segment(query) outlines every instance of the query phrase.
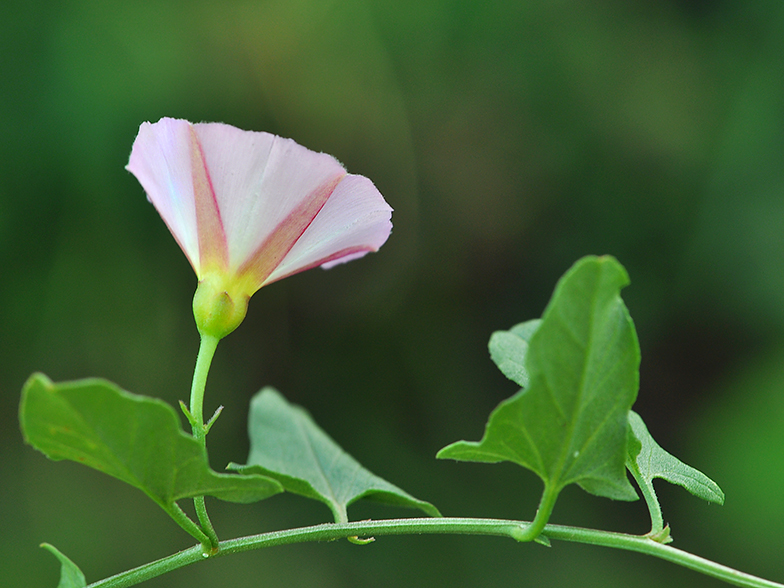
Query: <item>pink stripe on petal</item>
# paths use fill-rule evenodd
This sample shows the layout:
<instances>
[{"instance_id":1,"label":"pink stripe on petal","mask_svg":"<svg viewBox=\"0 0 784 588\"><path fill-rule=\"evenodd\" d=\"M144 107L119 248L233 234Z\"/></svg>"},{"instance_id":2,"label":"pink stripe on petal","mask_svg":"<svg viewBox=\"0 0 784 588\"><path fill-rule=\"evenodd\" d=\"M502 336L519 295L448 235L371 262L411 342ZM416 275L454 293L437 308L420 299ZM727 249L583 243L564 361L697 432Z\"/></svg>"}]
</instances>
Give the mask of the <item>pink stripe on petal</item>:
<instances>
[{"instance_id":1,"label":"pink stripe on petal","mask_svg":"<svg viewBox=\"0 0 784 588\"><path fill-rule=\"evenodd\" d=\"M191 125L189 129L192 180L198 239L201 272L197 271L197 275L201 280L203 271L207 269L227 270L229 265L228 245L220 212L201 145L194 129Z\"/></svg>"},{"instance_id":2,"label":"pink stripe on petal","mask_svg":"<svg viewBox=\"0 0 784 588\"><path fill-rule=\"evenodd\" d=\"M377 251L377 248L369 248L365 246L360 246L362 247L351 248L341 251L333 255L328 259L324 260L318 264L324 269L330 269L337 265L343 264L362 257L368 253Z\"/></svg>"},{"instance_id":3,"label":"pink stripe on petal","mask_svg":"<svg viewBox=\"0 0 784 588\"><path fill-rule=\"evenodd\" d=\"M240 277L248 282L248 289L254 292L262 286L270 275L275 270L305 232L325 205L346 172L341 167L341 173L330 178L312 192L294 209L278 225L274 230L240 269L238 273Z\"/></svg>"},{"instance_id":4,"label":"pink stripe on petal","mask_svg":"<svg viewBox=\"0 0 784 588\"><path fill-rule=\"evenodd\" d=\"M264 283L265 285L319 265L324 265L328 268L343 262L360 257L366 253L378 250L386 241L391 231L391 208L370 180L362 176L349 174L341 181L315 219Z\"/></svg>"},{"instance_id":5,"label":"pink stripe on petal","mask_svg":"<svg viewBox=\"0 0 784 588\"><path fill-rule=\"evenodd\" d=\"M332 187L334 178L342 177L346 172L337 160L327 154L310 151L290 139L285 139L268 133L244 131L225 124L209 123L193 125L201 144L228 240L228 250L231 270L237 272L254 264L263 243L271 243L272 235L291 218L298 217L316 193L320 192L326 183ZM285 252L291 247L287 243Z\"/></svg>"},{"instance_id":6,"label":"pink stripe on petal","mask_svg":"<svg viewBox=\"0 0 784 588\"><path fill-rule=\"evenodd\" d=\"M320 266L325 269L329 269L333 267L355 259L358 259L371 252L377 251L377 249L372 249L365 247L358 247L340 251L335 253L326 259L321 259L306 266L299 266L287 273L276 271L262 284L265 286L285 278Z\"/></svg>"}]
</instances>

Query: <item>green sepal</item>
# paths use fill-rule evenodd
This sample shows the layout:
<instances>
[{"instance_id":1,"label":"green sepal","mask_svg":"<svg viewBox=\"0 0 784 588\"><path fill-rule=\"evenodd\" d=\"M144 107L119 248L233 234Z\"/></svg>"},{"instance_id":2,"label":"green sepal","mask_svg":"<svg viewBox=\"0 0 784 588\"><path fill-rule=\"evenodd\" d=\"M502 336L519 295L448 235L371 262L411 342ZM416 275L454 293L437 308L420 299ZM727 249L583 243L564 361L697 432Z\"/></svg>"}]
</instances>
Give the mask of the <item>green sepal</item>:
<instances>
[{"instance_id":1,"label":"green sepal","mask_svg":"<svg viewBox=\"0 0 784 588\"><path fill-rule=\"evenodd\" d=\"M57 588L85 588L87 584L83 573L76 564L51 544L44 543L40 546L53 554L61 562L61 575Z\"/></svg>"},{"instance_id":2,"label":"green sepal","mask_svg":"<svg viewBox=\"0 0 784 588\"><path fill-rule=\"evenodd\" d=\"M628 284L628 277L623 267L612 257L586 257L577 262L560 280L539 324L528 321L491 342L491 356L508 377L527 387L500 404L491 414L482 440L478 442L459 441L444 448L437 454L438 458L492 463L510 461L532 470L544 481L546 490L555 495L568 484L576 483L589 492L614 499L636 500L638 496L629 482L624 467L627 450L627 416L638 391L639 348L634 326L620 295L621 288Z\"/></svg>"},{"instance_id":3,"label":"green sepal","mask_svg":"<svg viewBox=\"0 0 784 588\"><path fill-rule=\"evenodd\" d=\"M55 384L43 374L33 374L23 387L20 409L20 422L25 441L55 461L66 459L78 462L117 478L141 490L177 520L182 519L175 502L180 499L208 495L227 501L245 503L263 499L283 491L276 481L263 476L216 473L209 466L206 451L200 443L181 429L179 418L172 407L160 400L130 393L105 380L91 379Z\"/></svg>"},{"instance_id":4,"label":"green sepal","mask_svg":"<svg viewBox=\"0 0 784 588\"><path fill-rule=\"evenodd\" d=\"M287 491L323 502L331 509L336 522L348 522L347 507L360 498L366 498L390 505L417 508L431 516L442 516L432 504L415 498L396 486L371 473L348 454L318 426L304 409L290 403L274 389L267 387L255 395L251 402L249 421L250 451L247 465L230 464L228 468L245 473L260 473L278 480Z\"/></svg>"}]
</instances>

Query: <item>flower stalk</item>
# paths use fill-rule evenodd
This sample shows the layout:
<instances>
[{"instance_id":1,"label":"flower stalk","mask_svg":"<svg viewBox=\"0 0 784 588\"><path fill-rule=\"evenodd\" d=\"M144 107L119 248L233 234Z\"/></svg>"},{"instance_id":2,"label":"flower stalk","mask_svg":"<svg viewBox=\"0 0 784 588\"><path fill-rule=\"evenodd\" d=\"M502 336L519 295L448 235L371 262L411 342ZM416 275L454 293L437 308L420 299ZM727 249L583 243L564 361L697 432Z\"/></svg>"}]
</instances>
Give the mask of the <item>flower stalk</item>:
<instances>
[{"instance_id":1,"label":"flower stalk","mask_svg":"<svg viewBox=\"0 0 784 588\"><path fill-rule=\"evenodd\" d=\"M205 425L203 415L203 403L209 369L220 338L209 335L202 334L191 388L190 406L186 414L192 427L193 435L206 451L206 435L215 418L211 419L209 425ZM215 554L219 546L219 541L206 509L205 496L196 496L194 500L194 506L201 529L209 540L208 542L202 541L202 550L204 554Z\"/></svg>"}]
</instances>

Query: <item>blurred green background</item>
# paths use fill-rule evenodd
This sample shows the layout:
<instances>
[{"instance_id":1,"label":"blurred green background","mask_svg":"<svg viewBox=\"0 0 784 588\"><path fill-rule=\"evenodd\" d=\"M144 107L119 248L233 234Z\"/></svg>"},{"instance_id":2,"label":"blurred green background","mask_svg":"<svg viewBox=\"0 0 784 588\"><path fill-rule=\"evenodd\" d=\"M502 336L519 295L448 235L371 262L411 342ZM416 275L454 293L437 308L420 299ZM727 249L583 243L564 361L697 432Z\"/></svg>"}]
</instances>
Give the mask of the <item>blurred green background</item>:
<instances>
[{"instance_id":1,"label":"blurred green background","mask_svg":"<svg viewBox=\"0 0 784 588\"><path fill-rule=\"evenodd\" d=\"M338 157L351 172L370 176L395 209L393 235L379 253L327 272L314 270L264 288L252 300L247 320L219 348L208 385L205 411L227 406L209 438L213 468L246 458L246 405L254 392L268 383L311 411L317 421L368 468L452 515L522 518L533 517L541 484L520 468L435 461L436 450L457 439L480 439L489 410L516 390L493 366L485 347L491 332L540 315L557 279L579 256L611 252L628 268L632 281L624 296L638 327L643 355L638 409L661 445L717 480L728 496L724 507L704 504L677 488L657 485L677 546L775 580L784 581L784 199L784 4L778 0L528 0L53 1L5 0L0 11L0 439L0 566L6 586L55 587L59 565L37 544L51 541L81 566L90 582L184 548L193 542L141 493L75 464L50 462L21 442L16 413L21 385L37 369L58 380L102 375L129 390L174 402L187 396L198 341L189 306L196 282L190 267L134 178L123 169L140 122L172 116L274 132ZM342 542L282 547L200 564L147 583L150 588L227 586L238 587L718 586L718 582L640 555L556 542L550 549L490 537L386 537L365 548ZM224 538L329 520L327 508L291 495L247 507L209 502L219 535ZM647 530L644 504L618 504L569 488L556 506L553 522L641 533ZM355 518L406 516L410 512L358 504L349 513Z\"/></svg>"}]
</instances>

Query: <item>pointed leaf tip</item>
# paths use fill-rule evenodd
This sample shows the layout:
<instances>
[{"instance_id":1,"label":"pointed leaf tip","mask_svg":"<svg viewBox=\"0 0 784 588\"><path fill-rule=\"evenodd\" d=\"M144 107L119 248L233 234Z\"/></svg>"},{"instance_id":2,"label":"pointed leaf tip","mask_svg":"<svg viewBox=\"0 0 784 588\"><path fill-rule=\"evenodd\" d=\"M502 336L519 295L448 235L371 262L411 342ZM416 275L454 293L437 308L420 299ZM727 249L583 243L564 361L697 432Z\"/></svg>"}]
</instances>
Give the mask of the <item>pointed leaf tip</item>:
<instances>
[{"instance_id":1,"label":"pointed leaf tip","mask_svg":"<svg viewBox=\"0 0 784 588\"><path fill-rule=\"evenodd\" d=\"M258 472L278 480L287 491L324 502L332 511L337 523L348 521L346 508L361 497L390 505L417 508L431 516L442 516L432 504L415 498L401 489L366 470L321 429L304 409L287 402L283 396L272 388L265 388L252 398L249 421L250 451L247 465L230 464L230 468L242 472Z\"/></svg>"}]
</instances>

